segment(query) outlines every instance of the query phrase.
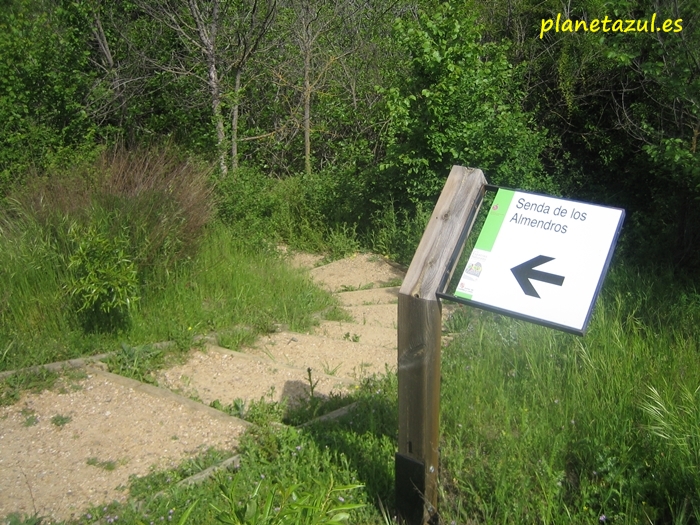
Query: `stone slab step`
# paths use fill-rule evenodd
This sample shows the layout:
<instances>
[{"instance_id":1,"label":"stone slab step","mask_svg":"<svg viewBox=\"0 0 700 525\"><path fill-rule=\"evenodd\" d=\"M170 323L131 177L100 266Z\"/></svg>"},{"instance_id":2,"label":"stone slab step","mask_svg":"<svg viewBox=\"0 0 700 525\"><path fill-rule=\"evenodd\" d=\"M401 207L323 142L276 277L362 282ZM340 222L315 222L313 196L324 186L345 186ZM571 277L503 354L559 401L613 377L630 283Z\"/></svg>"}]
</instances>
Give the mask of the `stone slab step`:
<instances>
[{"instance_id":1,"label":"stone slab step","mask_svg":"<svg viewBox=\"0 0 700 525\"><path fill-rule=\"evenodd\" d=\"M405 272L399 268L392 265L379 256L372 254L357 254L355 256L335 261L328 264L311 269L310 274L315 281L331 291L341 291L345 288L360 289L369 285L376 287L385 286L391 284L395 285L398 280L403 280ZM361 272L356 271L357 267L361 267Z\"/></svg>"},{"instance_id":2,"label":"stone slab step","mask_svg":"<svg viewBox=\"0 0 700 525\"><path fill-rule=\"evenodd\" d=\"M314 329L314 334L338 340L356 342L374 346L379 346L391 350L396 351L397 343L397 332L395 329L365 324L365 325L352 322L324 321Z\"/></svg>"},{"instance_id":3,"label":"stone slab step","mask_svg":"<svg viewBox=\"0 0 700 525\"><path fill-rule=\"evenodd\" d=\"M338 293L337 295L342 305L347 306L357 306L379 304L397 304L398 300L399 287L385 287L383 288L376 288Z\"/></svg>"},{"instance_id":4,"label":"stone slab step","mask_svg":"<svg viewBox=\"0 0 700 525\"><path fill-rule=\"evenodd\" d=\"M374 305L358 305L345 307L345 309L353 317L355 324L372 327L379 327L388 329L397 330L397 318L398 304L376 304Z\"/></svg>"},{"instance_id":5,"label":"stone slab step","mask_svg":"<svg viewBox=\"0 0 700 525\"><path fill-rule=\"evenodd\" d=\"M154 468L172 468L186 458L211 448L232 449L248 423L157 387L95 369L88 369L88 376L66 387L65 392L58 393L48 390L38 394L24 393L17 404L0 408L0 517L12 512L45 515L49 521L76 519L90 506L114 500L123 501L127 495L119 486L128 486L130 477L147 475ZM31 487L42 487L42 491L32 491Z\"/></svg>"},{"instance_id":6,"label":"stone slab step","mask_svg":"<svg viewBox=\"0 0 700 525\"><path fill-rule=\"evenodd\" d=\"M158 383L167 388L200 400L207 405L216 400L227 406L239 398L247 404L264 398L268 401L280 401L285 398L291 407L301 398L308 398L310 392L307 368L292 367L280 362L276 362L264 357L232 351L213 345L206 345L204 352L198 351L193 353L186 365L175 366L159 372L157 376ZM314 396L328 396L334 391L338 392L345 391L353 384L348 378L330 376L314 366L311 379L317 383L314 390Z\"/></svg>"},{"instance_id":7,"label":"stone slab step","mask_svg":"<svg viewBox=\"0 0 700 525\"><path fill-rule=\"evenodd\" d=\"M255 346L246 350L246 353L266 357L275 361L302 369L312 368L314 374L322 372L331 375L356 380L374 373L385 373L387 365L390 369L395 369L397 360L395 349L321 336L288 332L279 332L259 338Z\"/></svg>"}]
</instances>

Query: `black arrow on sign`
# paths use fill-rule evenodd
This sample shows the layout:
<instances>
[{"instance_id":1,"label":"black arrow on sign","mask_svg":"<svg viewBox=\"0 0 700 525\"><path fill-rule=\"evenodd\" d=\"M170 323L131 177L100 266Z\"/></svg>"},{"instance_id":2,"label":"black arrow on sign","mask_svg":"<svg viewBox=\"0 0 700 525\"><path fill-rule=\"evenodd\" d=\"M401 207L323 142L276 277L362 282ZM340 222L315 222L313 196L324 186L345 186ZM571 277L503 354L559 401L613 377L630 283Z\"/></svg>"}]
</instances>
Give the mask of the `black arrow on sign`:
<instances>
[{"instance_id":1,"label":"black arrow on sign","mask_svg":"<svg viewBox=\"0 0 700 525\"><path fill-rule=\"evenodd\" d=\"M535 270L534 268L555 259L554 258L541 255L510 269L525 294L532 297L541 298L529 280L536 280L559 286L562 286L565 278L562 276Z\"/></svg>"}]
</instances>

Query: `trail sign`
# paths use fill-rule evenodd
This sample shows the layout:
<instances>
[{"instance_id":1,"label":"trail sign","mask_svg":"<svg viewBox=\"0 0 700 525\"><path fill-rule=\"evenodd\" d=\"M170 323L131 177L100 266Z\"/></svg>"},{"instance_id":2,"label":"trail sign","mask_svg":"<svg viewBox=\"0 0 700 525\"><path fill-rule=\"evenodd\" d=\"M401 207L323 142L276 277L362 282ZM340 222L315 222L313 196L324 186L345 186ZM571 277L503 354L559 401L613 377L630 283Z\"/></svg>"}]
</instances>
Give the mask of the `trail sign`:
<instances>
[{"instance_id":1,"label":"trail sign","mask_svg":"<svg viewBox=\"0 0 700 525\"><path fill-rule=\"evenodd\" d=\"M424 525L438 522L438 489L442 311L439 298L449 299L574 333L583 334L608 267L624 216L624 210L489 186L480 169L453 166L399 291L398 302L398 451L395 457L396 506L400 521L409 525ZM487 191L498 190L454 295L445 293Z\"/></svg>"},{"instance_id":2,"label":"trail sign","mask_svg":"<svg viewBox=\"0 0 700 525\"><path fill-rule=\"evenodd\" d=\"M584 333L610 261L624 217L624 210L513 190L499 188L477 241L453 296L438 294L442 297L580 335Z\"/></svg>"}]
</instances>

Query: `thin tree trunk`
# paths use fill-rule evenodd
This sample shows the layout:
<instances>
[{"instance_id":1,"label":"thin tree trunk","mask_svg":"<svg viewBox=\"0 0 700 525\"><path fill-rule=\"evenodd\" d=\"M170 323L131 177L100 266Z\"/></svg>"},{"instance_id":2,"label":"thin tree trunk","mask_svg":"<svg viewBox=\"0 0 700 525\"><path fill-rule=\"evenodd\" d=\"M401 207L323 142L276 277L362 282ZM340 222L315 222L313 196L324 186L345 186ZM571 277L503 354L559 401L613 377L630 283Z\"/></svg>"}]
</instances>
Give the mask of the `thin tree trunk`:
<instances>
[{"instance_id":1,"label":"thin tree trunk","mask_svg":"<svg viewBox=\"0 0 700 525\"><path fill-rule=\"evenodd\" d=\"M239 164L238 153L238 133L239 111L240 104L239 100L241 79L241 69L237 68L235 73L234 90L234 101L232 119L232 144L231 148L232 162L232 169L236 170Z\"/></svg>"},{"instance_id":2,"label":"thin tree trunk","mask_svg":"<svg viewBox=\"0 0 700 525\"><path fill-rule=\"evenodd\" d=\"M209 84L212 100L212 106L213 116L217 134L217 149L219 153L219 160L222 177L228 175L228 169L225 146L225 135L224 122L221 107L221 99L219 79L215 61L210 59L209 70Z\"/></svg>"},{"instance_id":3,"label":"thin tree trunk","mask_svg":"<svg viewBox=\"0 0 700 525\"><path fill-rule=\"evenodd\" d=\"M304 59L304 119L303 123L304 127L305 153L305 170L308 176L311 174L311 156L310 125L310 110L311 88L310 80L311 54L310 46L306 47Z\"/></svg>"}]
</instances>

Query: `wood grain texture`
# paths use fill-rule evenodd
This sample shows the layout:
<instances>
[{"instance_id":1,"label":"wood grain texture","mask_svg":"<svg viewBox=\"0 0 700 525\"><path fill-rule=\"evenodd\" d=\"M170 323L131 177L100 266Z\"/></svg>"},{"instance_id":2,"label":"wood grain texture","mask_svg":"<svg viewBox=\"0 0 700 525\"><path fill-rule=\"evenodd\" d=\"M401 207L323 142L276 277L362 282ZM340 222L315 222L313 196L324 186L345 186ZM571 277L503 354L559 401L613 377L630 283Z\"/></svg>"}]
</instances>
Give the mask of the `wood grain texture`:
<instances>
[{"instance_id":1,"label":"wood grain texture","mask_svg":"<svg viewBox=\"0 0 700 525\"><path fill-rule=\"evenodd\" d=\"M454 165L449 176L416 251L400 290L400 294L416 296L432 300L436 299L435 294L457 244L464 225L473 206L482 195L487 182L481 170Z\"/></svg>"},{"instance_id":2,"label":"wood grain texture","mask_svg":"<svg viewBox=\"0 0 700 525\"><path fill-rule=\"evenodd\" d=\"M441 342L442 326L441 305L435 294L446 272L451 258L457 248L465 224L470 231L472 224L466 224L469 219L473 220L472 210L480 204L486 182L481 170L454 166L434 210L399 292L398 311L398 385L399 434L398 453L423 464L423 478L407 481L425 488L425 493L397 499L397 511L408 525L418 525L437 522L437 502L438 492L440 384ZM424 506L421 520L420 505ZM418 504L418 513L413 512Z\"/></svg>"},{"instance_id":3,"label":"wood grain texture","mask_svg":"<svg viewBox=\"0 0 700 525\"><path fill-rule=\"evenodd\" d=\"M398 315L398 408L399 439L398 452L422 462L424 466L424 514L422 523L427 523L437 508L437 479L439 459L438 449L439 437L441 334L441 307L438 301L424 299L408 295L399 294Z\"/></svg>"}]
</instances>

